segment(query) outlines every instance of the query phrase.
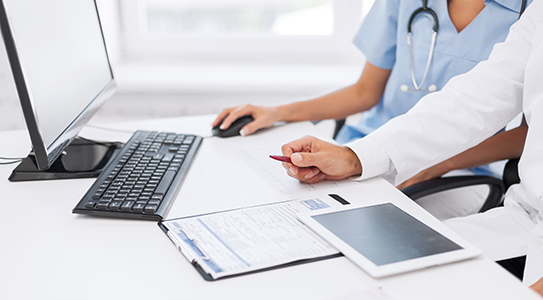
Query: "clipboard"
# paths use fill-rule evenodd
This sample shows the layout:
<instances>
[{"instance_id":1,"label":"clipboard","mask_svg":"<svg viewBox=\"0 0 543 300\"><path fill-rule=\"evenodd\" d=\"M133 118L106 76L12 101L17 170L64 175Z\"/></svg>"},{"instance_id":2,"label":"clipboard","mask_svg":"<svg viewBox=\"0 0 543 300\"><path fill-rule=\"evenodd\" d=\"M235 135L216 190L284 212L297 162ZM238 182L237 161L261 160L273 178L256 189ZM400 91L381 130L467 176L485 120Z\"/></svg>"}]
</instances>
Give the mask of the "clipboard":
<instances>
[{"instance_id":1,"label":"clipboard","mask_svg":"<svg viewBox=\"0 0 543 300\"><path fill-rule=\"evenodd\" d=\"M296 218L296 211L292 215L286 211L285 206L296 210L303 206L309 211L316 211L327 208L342 206L350 203L336 194L330 196L333 200L323 201L317 198L302 200L290 200L277 203L260 205L187 217L161 221L157 224L183 255L206 281L211 281L256 273L343 256L341 253ZM308 254L270 262L231 269L224 268L227 263L221 261L223 253L216 251L216 245L212 247L198 240L205 240L210 237L219 241L211 241L217 244L221 243L225 244L225 256L237 256L243 262L245 258L242 254L236 254L236 249L229 249L227 244L236 242L234 241L217 237L218 233L206 226L207 223L221 222L225 219L237 217L244 214L261 214L264 219L268 217L281 220L282 217L287 221L286 228L280 229L297 231L308 234L297 243L304 244L306 238L308 248L300 249L293 249L302 252L308 251ZM322 250L309 243L317 243L323 242ZM211 248L214 252L207 253L206 247ZM201 224L202 226L194 229ZM197 235L202 233L206 235ZM226 229L235 230L230 228Z\"/></svg>"}]
</instances>

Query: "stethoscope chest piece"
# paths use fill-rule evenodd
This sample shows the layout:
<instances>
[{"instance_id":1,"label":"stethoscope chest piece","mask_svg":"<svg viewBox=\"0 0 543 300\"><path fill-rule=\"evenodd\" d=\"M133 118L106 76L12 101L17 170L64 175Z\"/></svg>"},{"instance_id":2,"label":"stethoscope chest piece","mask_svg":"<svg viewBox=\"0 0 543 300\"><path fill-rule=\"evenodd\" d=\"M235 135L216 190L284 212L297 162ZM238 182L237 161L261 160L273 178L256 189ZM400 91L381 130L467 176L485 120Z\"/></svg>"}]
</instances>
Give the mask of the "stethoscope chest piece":
<instances>
[{"instance_id":1,"label":"stethoscope chest piece","mask_svg":"<svg viewBox=\"0 0 543 300\"><path fill-rule=\"evenodd\" d=\"M400 90L403 92L413 91L428 92L433 92L437 90L437 86L434 84L430 85L427 89L424 90L420 89L411 89L405 84L404 84L400 86Z\"/></svg>"}]
</instances>

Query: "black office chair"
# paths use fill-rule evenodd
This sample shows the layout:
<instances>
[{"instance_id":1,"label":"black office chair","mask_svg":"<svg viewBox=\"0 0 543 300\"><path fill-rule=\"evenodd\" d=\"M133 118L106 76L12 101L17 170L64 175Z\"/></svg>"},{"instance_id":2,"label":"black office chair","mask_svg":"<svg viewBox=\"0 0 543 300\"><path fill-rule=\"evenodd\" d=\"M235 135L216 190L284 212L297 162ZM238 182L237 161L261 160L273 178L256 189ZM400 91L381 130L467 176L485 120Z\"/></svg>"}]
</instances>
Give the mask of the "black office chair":
<instances>
[{"instance_id":1,"label":"black office chair","mask_svg":"<svg viewBox=\"0 0 543 300\"><path fill-rule=\"evenodd\" d=\"M489 185L489 190L488 195L479 212L483 212L495 207L501 205L503 196L505 192L505 187L503 181L500 179L492 176L476 175L468 175L466 176L456 176L436 178L414 184L401 190L406 195L414 201L425 196L453 189L471 186L482 185Z\"/></svg>"},{"instance_id":2,"label":"black office chair","mask_svg":"<svg viewBox=\"0 0 543 300\"><path fill-rule=\"evenodd\" d=\"M345 125L346 120L344 117L343 119L339 119L335 120L335 127L333 135L333 139L335 140L341 128Z\"/></svg>"},{"instance_id":3,"label":"black office chair","mask_svg":"<svg viewBox=\"0 0 543 300\"><path fill-rule=\"evenodd\" d=\"M503 172L503 180L492 176L475 175L467 176L460 176L442 177L421 182L400 190L410 198L415 201L420 198L431 194L463 187L478 185L489 185L489 191L488 195L480 210L480 212L502 205L503 196L508 188L513 184L520 182L518 174L518 159L512 159L507 162Z\"/></svg>"}]
</instances>

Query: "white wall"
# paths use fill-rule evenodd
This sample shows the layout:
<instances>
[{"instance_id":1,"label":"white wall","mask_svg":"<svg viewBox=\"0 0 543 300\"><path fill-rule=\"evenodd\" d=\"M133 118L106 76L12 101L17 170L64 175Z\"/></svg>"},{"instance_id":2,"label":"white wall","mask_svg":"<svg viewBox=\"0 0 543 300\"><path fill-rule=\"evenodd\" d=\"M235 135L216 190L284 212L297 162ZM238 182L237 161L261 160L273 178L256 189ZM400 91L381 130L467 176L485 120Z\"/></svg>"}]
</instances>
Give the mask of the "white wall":
<instances>
[{"instance_id":1,"label":"white wall","mask_svg":"<svg viewBox=\"0 0 543 300\"><path fill-rule=\"evenodd\" d=\"M359 76L364 59L360 54L360 63L351 66L339 65L256 65L252 64L242 65L179 65L174 62L157 64L123 61L123 50L121 46L121 33L117 1L107 0L98 0L104 32L114 72L119 89L115 96L104 105L92 122L113 122L128 119L137 119L217 113L223 108L246 103L263 104L273 104L284 103L319 95L354 82ZM0 130L20 129L25 128L24 122L4 48L0 43Z\"/></svg>"}]
</instances>

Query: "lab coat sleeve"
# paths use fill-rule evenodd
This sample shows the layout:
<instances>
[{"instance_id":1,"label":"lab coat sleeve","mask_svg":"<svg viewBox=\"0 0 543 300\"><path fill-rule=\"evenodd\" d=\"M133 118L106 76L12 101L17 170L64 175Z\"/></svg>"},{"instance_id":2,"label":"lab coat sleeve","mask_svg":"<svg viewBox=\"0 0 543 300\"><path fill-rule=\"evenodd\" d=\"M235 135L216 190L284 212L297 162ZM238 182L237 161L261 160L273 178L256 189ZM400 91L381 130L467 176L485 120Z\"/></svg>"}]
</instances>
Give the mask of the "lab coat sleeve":
<instances>
[{"instance_id":1,"label":"lab coat sleeve","mask_svg":"<svg viewBox=\"0 0 543 300\"><path fill-rule=\"evenodd\" d=\"M538 280L543 277L543 222L540 221L532 232L528 245L526 264L523 281L528 285L530 285L534 283Z\"/></svg>"},{"instance_id":2,"label":"lab coat sleeve","mask_svg":"<svg viewBox=\"0 0 543 300\"><path fill-rule=\"evenodd\" d=\"M383 178L388 179L393 177L395 170L392 168L392 164L390 159L384 150L372 138L368 137L361 140L352 147L353 142L344 145L352 150L355 153L362 164L362 175L354 180L362 180L378 176L383 176Z\"/></svg>"},{"instance_id":3,"label":"lab coat sleeve","mask_svg":"<svg viewBox=\"0 0 543 300\"><path fill-rule=\"evenodd\" d=\"M367 60L373 65L383 69L392 69L396 59L397 30L399 5L399 0L380 0L374 2L372 7L354 38L353 42L361 51L365 55Z\"/></svg>"},{"instance_id":4,"label":"lab coat sleeve","mask_svg":"<svg viewBox=\"0 0 543 300\"><path fill-rule=\"evenodd\" d=\"M368 136L387 154L397 174L394 184L399 184L422 170L453 156L476 145L505 127L508 122L521 112L524 70L530 54L534 28L534 19L538 6L528 9L521 20L514 25L505 42L496 45L488 60L480 63L468 73L453 78L441 91L427 95L406 114L393 119ZM357 141L349 145L357 154L366 151L377 152L374 150L364 149L364 142ZM362 161L362 166L369 163Z\"/></svg>"}]
</instances>

